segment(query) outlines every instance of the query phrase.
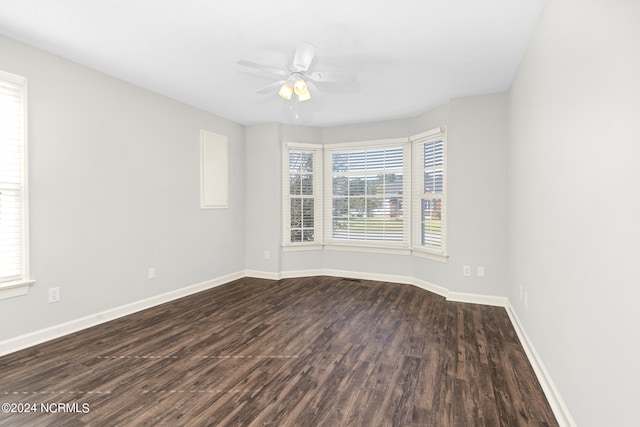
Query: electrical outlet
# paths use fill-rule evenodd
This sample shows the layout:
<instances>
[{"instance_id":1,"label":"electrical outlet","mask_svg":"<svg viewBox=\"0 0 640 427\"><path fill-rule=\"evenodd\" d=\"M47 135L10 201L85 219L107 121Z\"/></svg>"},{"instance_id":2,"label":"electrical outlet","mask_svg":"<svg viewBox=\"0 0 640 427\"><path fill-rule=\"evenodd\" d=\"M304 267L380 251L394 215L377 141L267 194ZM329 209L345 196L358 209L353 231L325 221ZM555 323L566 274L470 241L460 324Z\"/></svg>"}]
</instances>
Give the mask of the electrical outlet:
<instances>
[{"instance_id":1,"label":"electrical outlet","mask_svg":"<svg viewBox=\"0 0 640 427\"><path fill-rule=\"evenodd\" d=\"M485 277L485 267L483 266L478 266L477 269L477 277Z\"/></svg>"},{"instance_id":2,"label":"electrical outlet","mask_svg":"<svg viewBox=\"0 0 640 427\"><path fill-rule=\"evenodd\" d=\"M469 265L464 265L463 268L463 276L468 277L472 276L471 275L471 266Z\"/></svg>"},{"instance_id":3,"label":"electrical outlet","mask_svg":"<svg viewBox=\"0 0 640 427\"><path fill-rule=\"evenodd\" d=\"M155 279L156 275L156 272L154 267L150 267L149 269L148 267L148 279Z\"/></svg>"},{"instance_id":4,"label":"electrical outlet","mask_svg":"<svg viewBox=\"0 0 640 427\"><path fill-rule=\"evenodd\" d=\"M269 260L270 258L270 252L267 250L265 250L264 253L264 258L265 260Z\"/></svg>"},{"instance_id":5,"label":"electrical outlet","mask_svg":"<svg viewBox=\"0 0 640 427\"><path fill-rule=\"evenodd\" d=\"M53 288L49 288L48 291L48 302L51 303L59 302L60 300L60 289L59 287L55 287Z\"/></svg>"}]
</instances>

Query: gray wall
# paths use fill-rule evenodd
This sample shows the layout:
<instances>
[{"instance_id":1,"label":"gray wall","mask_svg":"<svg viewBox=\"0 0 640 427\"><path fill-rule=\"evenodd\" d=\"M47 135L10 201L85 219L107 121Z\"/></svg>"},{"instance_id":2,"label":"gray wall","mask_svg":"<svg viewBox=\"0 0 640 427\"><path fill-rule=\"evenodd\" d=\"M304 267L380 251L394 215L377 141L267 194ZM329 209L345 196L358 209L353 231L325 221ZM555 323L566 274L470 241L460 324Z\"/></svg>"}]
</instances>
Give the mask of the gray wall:
<instances>
[{"instance_id":1,"label":"gray wall","mask_svg":"<svg viewBox=\"0 0 640 427\"><path fill-rule=\"evenodd\" d=\"M507 203L506 196L507 93L456 99L444 105L414 118L327 128L322 129L321 138L314 140L325 144L412 136L446 124L448 131L449 226L449 261L444 263L407 255L378 254L327 250L311 252L282 252L281 257L281 272L322 269L417 278L456 292L501 296L506 295L506 225ZM260 179L272 180L269 176L282 173L271 164L260 166L256 162L253 166L261 168ZM474 277L463 277L461 267L466 264L473 265ZM486 278L475 277L476 268L479 264L486 267ZM280 196L271 186L258 184L273 197ZM274 205L272 218L279 218L281 207ZM248 150L247 155L263 157L264 152ZM259 248L249 249L257 254ZM290 132L291 140L298 140ZM249 248L253 243L247 242Z\"/></svg>"},{"instance_id":2,"label":"gray wall","mask_svg":"<svg viewBox=\"0 0 640 427\"><path fill-rule=\"evenodd\" d=\"M0 69L27 77L29 86L30 210L31 272L36 281L26 296L0 300L0 341L242 270L245 262L244 243L244 127L7 39L0 37ZM200 210L199 205L199 129L228 135L230 151L230 209ZM61 287L61 302L48 305L47 289L54 286ZM156 280L147 279L147 267L156 267Z\"/></svg>"},{"instance_id":3,"label":"gray wall","mask_svg":"<svg viewBox=\"0 0 640 427\"><path fill-rule=\"evenodd\" d=\"M636 269L640 252L640 86L640 2L620 0L550 0L547 5L512 86L510 100L509 191L509 298L577 424L581 426L619 426L636 424L638 403L640 315L636 304L640 294ZM528 293L528 310L520 299L520 287Z\"/></svg>"}]
</instances>

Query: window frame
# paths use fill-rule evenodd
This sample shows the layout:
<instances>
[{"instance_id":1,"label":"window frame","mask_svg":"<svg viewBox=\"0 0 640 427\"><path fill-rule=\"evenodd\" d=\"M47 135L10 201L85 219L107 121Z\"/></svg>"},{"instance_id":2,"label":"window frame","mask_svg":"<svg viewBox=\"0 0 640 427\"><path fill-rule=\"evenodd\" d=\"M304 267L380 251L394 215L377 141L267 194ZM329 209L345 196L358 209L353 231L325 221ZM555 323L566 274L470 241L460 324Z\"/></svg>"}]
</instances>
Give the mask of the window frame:
<instances>
[{"instance_id":1,"label":"window frame","mask_svg":"<svg viewBox=\"0 0 640 427\"><path fill-rule=\"evenodd\" d=\"M413 158L412 167L412 223L413 227L412 240L412 250L415 255L439 261L444 261L448 258L447 247L448 206L447 201L448 188L447 167L447 134L445 126L410 137L412 147ZM442 191L438 194L441 202L439 209L441 225L440 224L441 247L437 249L422 244L421 227L421 220L422 200L424 200L424 174L427 170L432 172L438 169L442 169ZM442 164L429 167L424 167L424 155L420 155L420 149L422 145L442 140Z\"/></svg>"},{"instance_id":2,"label":"window frame","mask_svg":"<svg viewBox=\"0 0 640 427\"><path fill-rule=\"evenodd\" d=\"M396 138L376 140L335 143L305 143L283 142L282 193L283 205L283 251L312 250L324 249L345 251L379 253L401 255L412 255L440 262L448 262L448 235L447 231L448 221L447 195L448 191L447 164L447 152L448 146L446 125L406 138ZM333 216L333 153L337 151L375 149L399 145L403 147L403 240L397 243L390 241L353 240L347 241L332 238ZM314 177L320 177L314 181L315 213L315 236L322 236L314 242L306 242L298 243L290 241L290 207L288 198L289 188L289 153L291 149L313 151L321 161L314 160ZM440 210L441 220L441 247L437 249L423 246L420 237L421 221L420 210L424 192L424 158L419 155L420 144L431 142L442 139L442 174L443 178Z\"/></svg>"},{"instance_id":3,"label":"window frame","mask_svg":"<svg viewBox=\"0 0 640 427\"><path fill-rule=\"evenodd\" d=\"M282 233L282 245L284 250L291 249L304 250L321 249L323 244L323 225L322 216L323 210L322 163L323 159L322 152L322 145L318 144L291 142L284 141L282 145L283 160L282 167L282 216L283 220ZM313 177L311 197L304 198L313 198L314 202L314 241L291 242L291 208L290 179L291 174L290 167L290 152L298 152L311 153L313 157L313 169L311 173Z\"/></svg>"},{"instance_id":4,"label":"window frame","mask_svg":"<svg viewBox=\"0 0 640 427\"><path fill-rule=\"evenodd\" d=\"M28 128L27 83L27 78L0 70L0 84L16 92L19 103L18 107L21 111L21 119L19 135L16 146L20 153L16 166L20 168L19 182L13 183L14 189L19 195L18 200L20 244L19 252L20 266L20 272L16 275L4 279L0 278L0 299L8 298L27 294L29 286L36 281L30 279L29 252L29 209L28 202L29 198L28 171L28 143L27 132ZM2 187L2 182L0 188L10 189L8 183L6 187Z\"/></svg>"},{"instance_id":5,"label":"window frame","mask_svg":"<svg viewBox=\"0 0 640 427\"><path fill-rule=\"evenodd\" d=\"M324 186L325 190L324 199L324 229L325 233L324 238L325 245L329 248L343 250L364 249L368 251L396 253L409 253L410 249L411 223L411 212L405 208L411 206L410 200L411 178L411 148L408 138L394 138L389 139L328 144L324 144ZM335 174L333 170L333 154L337 152L348 152L374 150L378 150L392 147L401 147L403 151L403 162L402 166L403 182L403 196L402 239L396 242L388 240L337 239L333 237L333 178Z\"/></svg>"}]
</instances>

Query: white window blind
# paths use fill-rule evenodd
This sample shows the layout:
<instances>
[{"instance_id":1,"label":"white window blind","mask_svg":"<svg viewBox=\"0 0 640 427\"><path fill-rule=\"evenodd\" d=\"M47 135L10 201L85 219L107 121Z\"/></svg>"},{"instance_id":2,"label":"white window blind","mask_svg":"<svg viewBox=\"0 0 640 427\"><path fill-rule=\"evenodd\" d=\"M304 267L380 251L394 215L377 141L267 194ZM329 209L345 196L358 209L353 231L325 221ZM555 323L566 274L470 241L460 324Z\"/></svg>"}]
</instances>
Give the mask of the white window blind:
<instances>
[{"instance_id":1,"label":"white window blind","mask_svg":"<svg viewBox=\"0 0 640 427\"><path fill-rule=\"evenodd\" d=\"M321 147L308 144L285 143L284 155L283 198L283 245L299 245L320 244L322 240L321 218L322 212Z\"/></svg>"},{"instance_id":2,"label":"white window blind","mask_svg":"<svg viewBox=\"0 0 640 427\"><path fill-rule=\"evenodd\" d=\"M405 205L408 201L410 172L409 155L409 147L405 140L393 140L374 144L369 146L357 144L343 145L337 147L325 146L326 152L325 187L326 191L325 214L325 243L361 245L375 245L406 248L409 244L409 211L405 212Z\"/></svg>"},{"instance_id":3,"label":"white window blind","mask_svg":"<svg viewBox=\"0 0 640 427\"><path fill-rule=\"evenodd\" d=\"M446 251L445 227L446 223L446 179L445 136L444 129L439 129L412 138L413 152L413 222L414 226L413 239L413 247L425 250L432 253L444 255Z\"/></svg>"},{"instance_id":4,"label":"white window blind","mask_svg":"<svg viewBox=\"0 0 640 427\"><path fill-rule=\"evenodd\" d=\"M26 171L26 78L0 71L0 287L13 283L23 282L27 280L27 206Z\"/></svg>"}]
</instances>

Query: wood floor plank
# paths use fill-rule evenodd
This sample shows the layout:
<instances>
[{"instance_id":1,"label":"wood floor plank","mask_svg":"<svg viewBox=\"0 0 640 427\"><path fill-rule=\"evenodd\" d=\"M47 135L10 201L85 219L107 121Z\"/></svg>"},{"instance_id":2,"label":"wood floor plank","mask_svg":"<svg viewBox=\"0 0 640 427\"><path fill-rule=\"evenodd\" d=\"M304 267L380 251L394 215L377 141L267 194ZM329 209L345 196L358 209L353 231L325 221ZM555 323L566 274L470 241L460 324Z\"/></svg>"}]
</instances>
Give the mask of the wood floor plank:
<instances>
[{"instance_id":1,"label":"wood floor plank","mask_svg":"<svg viewBox=\"0 0 640 427\"><path fill-rule=\"evenodd\" d=\"M332 277L312 277L275 281L245 278L0 358L0 403L45 405L63 405L59 412L0 413L0 426L87 426L91 425L244 426L553 426L557 424L506 313L502 308L452 302L414 286L372 281L348 280ZM77 410L88 404L89 411Z\"/></svg>"}]
</instances>

